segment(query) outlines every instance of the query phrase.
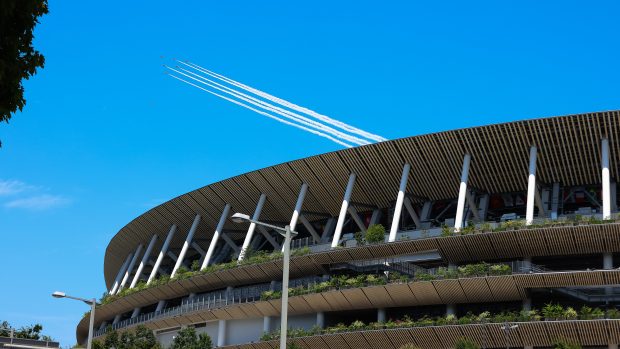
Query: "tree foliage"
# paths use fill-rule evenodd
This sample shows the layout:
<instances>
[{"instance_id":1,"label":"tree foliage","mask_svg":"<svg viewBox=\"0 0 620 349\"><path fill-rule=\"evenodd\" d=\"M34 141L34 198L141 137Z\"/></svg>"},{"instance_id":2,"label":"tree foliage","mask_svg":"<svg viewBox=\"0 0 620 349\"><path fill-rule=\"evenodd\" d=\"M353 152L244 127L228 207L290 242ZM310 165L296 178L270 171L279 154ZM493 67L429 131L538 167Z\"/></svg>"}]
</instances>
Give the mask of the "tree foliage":
<instances>
[{"instance_id":1,"label":"tree foliage","mask_svg":"<svg viewBox=\"0 0 620 349\"><path fill-rule=\"evenodd\" d=\"M385 228L383 225L379 224L373 224L368 227L366 233L365 238L366 242L371 244L375 243L384 242L385 238Z\"/></svg>"},{"instance_id":2,"label":"tree foliage","mask_svg":"<svg viewBox=\"0 0 620 349\"><path fill-rule=\"evenodd\" d=\"M192 327L186 327L179 331L175 337L169 349L212 349L212 342L210 336L204 333L197 335L195 329Z\"/></svg>"},{"instance_id":3,"label":"tree foliage","mask_svg":"<svg viewBox=\"0 0 620 349\"><path fill-rule=\"evenodd\" d=\"M123 332L119 335L117 331L109 327L105 338L103 342L93 341L93 349L157 349L161 348L155 337L154 333L149 329L142 325L138 325L134 331L127 331Z\"/></svg>"},{"instance_id":4,"label":"tree foliage","mask_svg":"<svg viewBox=\"0 0 620 349\"><path fill-rule=\"evenodd\" d=\"M1 0L0 5L0 121L8 122L12 114L18 110L22 110L26 102L23 95L24 91L22 81L35 74L37 69L44 66L44 56L35 49L32 44L34 28L38 22L39 17L48 12L47 0Z\"/></svg>"},{"instance_id":5,"label":"tree foliage","mask_svg":"<svg viewBox=\"0 0 620 349\"><path fill-rule=\"evenodd\" d=\"M55 341L49 336L42 334L43 326L40 324L33 324L35 325L23 326L14 330L14 336L16 338L29 339L49 341ZM9 337L11 333L10 328L12 328L11 324L7 321L0 321L0 337Z\"/></svg>"}]
</instances>

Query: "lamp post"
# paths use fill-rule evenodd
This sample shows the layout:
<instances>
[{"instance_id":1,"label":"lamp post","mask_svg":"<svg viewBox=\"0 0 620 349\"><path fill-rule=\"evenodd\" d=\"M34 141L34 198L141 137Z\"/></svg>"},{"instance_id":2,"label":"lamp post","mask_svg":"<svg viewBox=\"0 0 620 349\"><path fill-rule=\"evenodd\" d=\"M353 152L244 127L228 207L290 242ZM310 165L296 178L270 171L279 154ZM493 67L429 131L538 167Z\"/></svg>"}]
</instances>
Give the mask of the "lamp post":
<instances>
[{"instance_id":1,"label":"lamp post","mask_svg":"<svg viewBox=\"0 0 620 349\"><path fill-rule=\"evenodd\" d=\"M510 331L515 329L518 328L518 324L510 325L509 322L505 322L501 329L504 330L505 334L506 344L506 348L508 349L510 348L509 343L509 335Z\"/></svg>"},{"instance_id":2,"label":"lamp post","mask_svg":"<svg viewBox=\"0 0 620 349\"><path fill-rule=\"evenodd\" d=\"M286 349L287 332L288 300L289 269L290 257L290 244L292 237L297 235L298 233L292 230L289 225L282 227L276 226L251 219L249 215L239 213L235 213L231 218L232 221L237 223L248 222L252 223L276 230L281 235L285 238L283 246L283 266L282 289L281 319L280 340L280 349ZM245 251L241 251L242 254Z\"/></svg>"},{"instance_id":3,"label":"lamp post","mask_svg":"<svg viewBox=\"0 0 620 349\"><path fill-rule=\"evenodd\" d=\"M92 344L92 340L94 329L95 312L95 308L97 304L95 298L89 300L83 298L75 297L67 295L63 292L56 291L52 295L53 297L58 298L67 298L76 300L81 301L91 306L89 328L87 344L87 349L91 349Z\"/></svg>"}]
</instances>

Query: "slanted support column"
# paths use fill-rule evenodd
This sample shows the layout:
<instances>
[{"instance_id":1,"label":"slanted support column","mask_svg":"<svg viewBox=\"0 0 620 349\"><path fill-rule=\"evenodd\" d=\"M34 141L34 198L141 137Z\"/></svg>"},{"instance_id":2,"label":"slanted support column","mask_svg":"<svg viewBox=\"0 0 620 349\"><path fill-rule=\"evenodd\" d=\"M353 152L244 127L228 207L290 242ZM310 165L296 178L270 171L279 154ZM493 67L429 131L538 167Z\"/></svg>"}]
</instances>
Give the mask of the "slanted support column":
<instances>
[{"instance_id":1,"label":"slanted support column","mask_svg":"<svg viewBox=\"0 0 620 349\"><path fill-rule=\"evenodd\" d=\"M238 261L242 261L245 257L245 254L248 248L253 237L254 232L256 228L256 223L250 223L247 233L242 246L239 252ZM266 198L266 194L261 194L260 196L252 218L254 220L259 220Z\"/></svg>"},{"instance_id":2,"label":"slanted support column","mask_svg":"<svg viewBox=\"0 0 620 349\"><path fill-rule=\"evenodd\" d=\"M465 202L467 194L467 185L470 163L471 157L468 153L464 157L462 169L461 180L459 191L455 221L455 231L460 231L463 225L463 219Z\"/></svg>"},{"instance_id":3,"label":"slanted support column","mask_svg":"<svg viewBox=\"0 0 620 349\"><path fill-rule=\"evenodd\" d=\"M321 237L318 233L314 227L307 219L304 215L300 215L299 219L311 235L313 238L315 243L319 243L321 241Z\"/></svg>"},{"instance_id":4,"label":"slanted support column","mask_svg":"<svg viewBox=\"0 0 620 349\"><path fill-rule=\"evenodd\" d=\"M173 269L170 277L173 278L178 270L181 266L193 239L194 234L199 224L201 217L197 214L189 231L182 248L180 252L177 260Z\"/></svg>"},{"instance_id":5,"label":"slanted support column","mask_svg":"<svg viewBox=\"0 0 620 349\"><path fill-rule=\"evenodd\" d=\"M321 242L328 241L329 234L332 232L336 223L336 219L335 219L332 217L330 217L327 221L325 225L321 236Z\"/></svg>"},{"instance_id":6,"label":"slanted support column","mask_svg":"<svg viewBox=\"0 0 620 349\"><path fill-rule=\"evenodd\" d=\"M356 177L355 173L351 173L349 177L348 183L345 192L342 205L340 211L336 225L332 241L331 247L333 248L338 247L341 236L343 227L352 193Z\"/></svg>"},{"instance_id":7,"label":"slanted support column","mask_svg":"<svg viewBox=\"0 0 620 349\"><path fill-rule=\"evenodd\" d=\"M384 308L381 308L377 309L377 322L380 323L385 323L386 321L386 309Z\"/></svg>"},{"instance_id":8,"label":"slanted support column","mask_svg":"<svg viewBox=\"0 0 620 349\"><path fill-rule=\"evenodd\" d=\"M531 225L533 221L534 217L534 210L536 190L536 172L537 150L537 146L531 146L530 151L529 167L528 184L527 194L526 211L526 225Z\"/></svg>"},{"instance_id":9,"label":"slanted support column","mask_svg":"<svg viewBox=\"0 0 620 349\"><path fill-rule=\"evenodd\" d=\"M430 215L432 210L432 201L425 201L422 207L421 213L420 215L420 219L422 222L426 221L430 219Z\"/></svg>"},{"instance_id":10,"label":"slanted support column","mask_svg":"<svg viewBox=\"0 0 620 349\"><path fill-rule=\"evenodd\" d=\"M204 259L201 266L201 270L207 267L212 257L219 238L220 236L227 218L230 211L230 204L226 204L223 210L219 221L212 238L208 249Z\"/></svg>"},{"instance_id":11,"label":"slanted support column","mask_svg":"<svg viewBox=\"0 0 620 349\"><path fill-rule=\"evenodd\" d=\"M373 210L369 223L369 227L371 225L378 224L382 214L380 208L379 210L378 208Z\"/></svg>"},{"instance_id":12,"label":"slanted support column","mask_svg":"<svg viewBox=\"0 0 620 349\"><path fill-rule=\"evenodd\" d=\"M133 254L131 251L127 256L116 277L113 285L109 292L111 295L115 294L120 284L121 279L126 271L130 262L132 258Z\"/></svg>"},{"instance_id":13,"label":"slanted support column","mask_svg":"<svg viewBox=\"0 0 620 349\"><path fill-rule=\"evenodd\" d=\"M486 194L481 195L479 199L478 208L478 214L480 221L486 222L490 196L488 193L484 193Z\"/></svg>"},{"instance_id":14,"label":"slanted support column","mask_svg":"<svg viewBox=\"0 0 620 349\"><path fill-rule=\"evenodd\" d=\"M134 309L131 316L132 319L135 318L140 315L141 308L139 307L135 308Z\"/></svg>"},{"instance_id":15,"label":"slanted support column","mask_svg":"<svg viewBox=\"0 0 620 349\"><path fill-rule=\"evenodd\" d=\"M225 346L227 341L226 340L226 324L227 326L226 320L219 320L218 323L218 332L217 345L218 347Z\"/></svg>"},{"instance_id":16,"label":"slanted support column","mask_svg":"<svg viewBox=\"0 0 620 349\"><path fill-rule=\"evenodd\" d=\"M117 324L120 321L122 314L117 314L114 318L112 324L113 325Z\"/></svg>"},{"instance_id":17,"label":"slanted support column","mask_svg":"<svg viewBox=\"0 0 620 349\"><path fill-rule=\"evenodd\" d=\"M421 229L421 222L409 198L405 198L404 201L404 205L406 209L413 221L417 229Z\"/></svg>"},{"instance_id":18,"label":"slanted support column","mask_svg":"<svg viewBox=\"0 0 620 349\"><path fill-rule=\"evenodd\" d=\"M405 197L405 193L407 185L408 178L410 170L410 164L405 164L402 171L400 183L396 201L394 211L393 219L390 227L390 231L388 241L392 242L396 240L396 235L398 231L401 218L402 214L402 209Z\"/></svg>"},{"instance_id":19,"label":"slanted support column","mask_svg":"<svg viewBox=\"0 0 620 349\"><path fill-rule=\"evenodd\" d=\"M144 254L140 263L137 269L133 279L129 287L130 288L134 288L139 280L141 276L144 267L147 263L150 257L151 253L156 241L157 241L157 236L155 233L151 239Z\"/></svg>"},{"instance_id":20,"label":"slanted support column","mask_svg":"<svg viewBox=\"0 0 620 349\"><path fill-rule=\"evenodd\" d=\"M164 308L167 302L166 300L160 300L157 305L155 312L161 312Z\"/></svg>"},{"instance_id":21,"label":"slanted support column","mask_svg":"<svg viewBox=\"0 0 620 349\"><path fill-rule=\"evenodd\" d=\"M126 284L134 267L138 257L143 249L143 245L141 243L136 250L131 260L123 278L118 289L117 289L116 293L120 292L120 291Z\"/></svg>"},{"instance_id":22,"label":"slanted support column","mask_svg":"<svg viewBox=\"0 0 620 349\"><path fill-rule=\"evenodd\" d=\"M453 315L455 315L456 314L455 305L456 304L446 304L446 316Z\"/></svg>"},{"instance_id":23,"label":"slanted support column","mask_svg":"<svg viewBox=\"0 0 620 349\"><path fill-rule=\"evenodd\" d=\"M295 206L290 222L289 226L292 231L295 231L302 209L304 200L308 189L308 185L307 183L303 183L300 190ZM285 247L283 243L283 245L281 251L284 252Z\"/></svg>"},{"instance_id":24,"label":"slanted support column","mask_svg":"<svg viewBox=\"0 0 620 349\"><path fill-rule=\"evenodd\" d=\"M168 251L169 246L174 235L176 231L176 225L172 225L168 234L163 244L160 252L154 265L150 275L147 281L147 285L151 283L155 277L156 277L162 262L164 258Z\"/></svg>"},{"instance_id":25,"label":"slanted support column","mask_svg":"<svg viewBox=\"0 0 620 349\"><path fill-rule=\"evenodd\" d=\"M607 138L603 138L602 141L601 151L602 155L601 163L602 167L602 209L603 219L611 219L611 203L610 184L609 161L609 143Z\"/></svg>"}]
</instances>

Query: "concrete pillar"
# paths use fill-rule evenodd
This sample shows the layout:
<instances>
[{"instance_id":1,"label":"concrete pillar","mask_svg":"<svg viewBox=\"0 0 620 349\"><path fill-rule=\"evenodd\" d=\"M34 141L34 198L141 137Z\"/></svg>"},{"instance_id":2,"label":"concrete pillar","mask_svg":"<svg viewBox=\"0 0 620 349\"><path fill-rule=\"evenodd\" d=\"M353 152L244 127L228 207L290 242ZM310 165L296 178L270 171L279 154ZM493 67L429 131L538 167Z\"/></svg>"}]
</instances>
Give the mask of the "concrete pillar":
<instances>
[{"instance_id":1,"label":"concrete pillar","mask_svg":"<svg viewBox=\"0 0 620 349\"><path fill-rule=\"evenodd\" d=\"M490 195L488 193L484 193L486 194L481 195L479 200L478 209L478 213L480 221L486 221L487 217L488 208L490 199Z\"/></svg>"},{"instance_id":2,"label":"concrete pillar","mask_svg":"<svg viewBox=\"0 0 620 349\"><path fill-rule=\"evenodd\" d=\"M558 216L558 212L560 200L561 200L560 195L560 183L555 182L552 186L551 210L551 219L553 220L557 220Z\"/></svg>"},{"instance_id":3,"label":"concrete pillar","mask_svg":"<svg viewBox=\"0 0 620 349\"><path fill-rule=\"evenodd\" d=\"M334 248L339 245L340 240L345 219L353 189L356 177L355 173L351 173L348 182L345 192L342 205L340 211L334 234L332 241L331 247Z\"/></svg>"},{"instance_id":4,"label":"concrete pillar","mask_svg":"<svg viewBox=\"0 0 620 349\"><path fill-rule=\"evenodd\" d=\"M325 327L325 316L324 312L318 312L316 315L316 324L318 328L324 329Z\"/></svg>"},{"instance_id":5,"label":"concrete pillar","mask_svg":"<svg viewBox=\"0 0 620 349\"><path fill-rule=\"evenodd\" d=\"M219 221L212 238L208 249L204 259L201 266L201 270L207 267L212 257L219 238L220 236L231 208L230 204L226 204L223 210Z\"/></svg>"},{"instance_id":6,"label":"concrete pillar","mask_svg":"<svg viewBox=\"0 0 620 349\"><path fill-rule=\"evenodd\" d=\"M605 252L603 256L603 269L613 269L614 267L613 258L613 254L609 252Z\"/></svg>"},{"instance_id":7,"label":"concrete pillar","mask_svg":"<svg viewBox=\"0 0 620 349\"><path fill-rule=\"evenodd\" d=\"M300 214L302 210L303 204L308 188L308 184L304 183L303 183L300 190L296 203L291 219L289 224L291 231L295 231L296 227ZM285 252L284 251L285 246L282 246L281 252Z\"/></svg>"},{"instance_id":8,"label":"concrete pillar","mask_svg":"<svg viewBox=\"0 0 620 349\"><path fill-rule=\"evenodd\" d=\"M133 255L133 256L129 264L124 276L116 293L120 292L127 282L133 269L138 258L143 248L143 244L140 244Z\"/></svg>"},{"instance_id":9,"label":"concrete pillar","mask_svg":"<svg viewBox=\"0 0 620 349\"><path fill-rule=\"evenodd\" d=\"M524 270L522 270L526 272L529 271L531 268L531 258L530 256L526 256L523 258L523 262L522 267Z\"/></svg>"},{"instance_id":10,"label":"concrete pillar","mask_svg":"<svg viewBox=\"0 0 620 349\"><path fill-rule=\"evenodd\" d=\"M112 324L113 325L117 324L120 321L122 314L117 314L114 318Z\"/></svg>"},{"instance_id":11,"label":"concrete pillar","mask_svg":"<svg viewBox=\"0 0 620 349\"><path fill-rule=\"evenodd\" d=\"M612 212L616 212L618 211L617 198L617 185L615 181L613 181L610 183L611 197L611 210Z\"/></svg>"},{"instance_id":12,"label":"concrete pillar","mask_svg":"<svg viewBox=\"0 0 620 349\"><path fill-rule=\"evenodd\" d=\"M527 297L523 299L522 304L522 310L525 311L531 311L532 307L532 301L530 296L528 294Z\"/></svg>"},{"instance_id":13,"label":"concrete pillar","mask_svg":"<svg viewBox=\"0 0 620 349\"><path fill-rule=\"evenodd\" d=\"M602 154L602 162L601 160L602 168L602 206L603 219L611 219L611 203L610 184L609 161L609 143L607 138L603 138L601 150Z\"/></svg>"},{"instance_id":14,"label":"concrete pillar","mask_svg":"<svg viewBox=\"0 0 620 349\"><path fill-rule=\"evenodd\" d=\"M405 164L402 171L400 183L394 210L394 213L392 223L390 229L389 237L388 241L391 242L395 241L402 213L402 209L404 201L408 178L410 170L410 164Z\"/></svg>"},{"instance_id":15,"label":"concrete pillar","mask_svg":"<svg viewBox=\"0 0 620 349\"><path fill-rule=\"evenodd\" d=\"M455 304L446 304L446 316L452 315L456 315L456 313Z\"/></svg>"},{"instance_id":16,"label":"concrete pillar","mask_svg":"<svg viewBox=\"0 0 620 349\"><path fill-rule=\"evenodd\" d=\"M139 264L133 279L129 287L130 288L134 288L139 280L141 276L144 267L147 263L150 257L153 248L157 239L157 235L155 233L151 239L144 254L140 263Z\"/></svg>"},{"instance_id":17,"label":"concrete pillar","mask_svg":"<svg viewBox=\"0 0 620 349\"><path fill-rule=\"evenodd\" d=\"M534 211L536 188L536 172L537 150L537 146L531 146L530 151L529 169L528 182L527 194L526 211L526 225L531 225L533 221L534 217Z\"/></svg>"},{"instance_id":18,"label":"concrete pillar","mask_svg":"<svg viewBox=\"0 0 620 349\"><path fill-rule=\"evenodd\" d=\"M385 323L386 321L386 309L384 308L381 308L377 309L377 322L381 323Z\"/></svg>"},{"instance_id":19,"label":"concrete pillar","mask_svg":"<svg viewBox=\"0 0 620 349\"><path fill-rule=\"evenodd\" d=\"M311 235L312 236L315 243L319 243L321 241L321 237L318 233L314 227L307 219L304 215L299 215L299 219Z\"/></svg>"},{"instance_id":20,"label":"concrete pillar","mask_svg":"<svg viewBox=\"0 0 620 349\"><path fill-rule=\"evenodd\" d=\"M130 262L132 258L133 254L131 251L127 256L124 262L118 272L112 287L109 291L109 294L113 295L117 291L120 284L121 279L125 273Z\"/></svg>"},{"instance_id":21,"label":"concrete pillar","mask_svg":"<svg viewBox=\"0 0 620 349\"><path fill-rule=\"evenodd\" d=\"M100 325L98 329L100 331L101 331L107 327L108 323L107 321L103 321Z\"/></svg>"},{"instance_id":22,"label":"concrete pillar","mask_svg":"<svg viewBox=\"0 0 620 349\"><path fill-rule=\"evenodd\" d=\"M193 222L180 252L177 260L173 269L170 277L173 278L178 270L181 266L193 239L193 237L201 219L200 215L197 214Z\"/></svg>"},{"instance_id":23,"label":"concrete pillar","mask_svg":"<svg viewBox=\"0 0 620 349\"><path fill-rule=\"evenodd\" d=\"M135 318L140 315L141 308L139 307L135 308L134 309L131 316L132 319Z\"/></svg>"},{"instance_id":24,"label":"concrete pillar","mask_svg":"<svg viewBox=\"0 0 620 349\"><path fill-rule=\"evenodd\" d=\"M151 283L157 275L158 272L164 257L167 254L169 246L174 235L176 230L176 225L172 225L163 244L160 252L156 260L150 275L147 281L147 285Z\"/></svg>"},{"instance_id":25,"label":"concrete pillar","mask_svg":"<svg viewBox=\"0 0 620 349\"><path fill-rule=\"evenodd\" d=\"M247 233L242 246L239 253L238 261L242 261L245 257L246 252L248 248L253 237L254 232L256 228L256 223L250 223ZM260 196L252 218L252 220L258 221L260 219L260 215L263 207L266 200L266 194L261 194Z\"/></svg>"},{"instance_id":26,"label":"concrete pillar","mask_svg":"<svg viewBox=\"0 0 620 349\"><path fill-rule=\"evenodd\" d=\"M217 345L218 347L225 346L227 341L226 340L226 320L219 320L218 323L218 332Z\"/></svg>"},{"instance_id":27,"label":"concrete pillar","mask_svg":"<svg viewBox=\"0 0 620 349\"><path fill-rule=\"evenodd\" d=\"M465 201L467 194L467 183L469 171L471 157L468 153L464 157L461 176L461 181L459 190L459 194L457 204L457 208L455 220L455 231L459 232L463 225L463 220Z\"/></svg>"},{"instance_id":28,"label":"concrete pillar","mask_svg":"<svg viewBox=\"0 0 620 349\"><path fill-rule=\"evenodd\" d=\"M272 317L270 316L265 316L263 319L263 333L271 333L271 321Z\"/></svg>"},{"instance_id":29,"label":"concrete pillar","mask_svg":"<svg viewBox=\"0 0 620 349\"><path fill-rule=\"evenodd\" d=\"M380 209L374 209L371 216L369 223L369 227L371 225L378 224L380 220L382 213Z\"/></svg>"}]
</instances>

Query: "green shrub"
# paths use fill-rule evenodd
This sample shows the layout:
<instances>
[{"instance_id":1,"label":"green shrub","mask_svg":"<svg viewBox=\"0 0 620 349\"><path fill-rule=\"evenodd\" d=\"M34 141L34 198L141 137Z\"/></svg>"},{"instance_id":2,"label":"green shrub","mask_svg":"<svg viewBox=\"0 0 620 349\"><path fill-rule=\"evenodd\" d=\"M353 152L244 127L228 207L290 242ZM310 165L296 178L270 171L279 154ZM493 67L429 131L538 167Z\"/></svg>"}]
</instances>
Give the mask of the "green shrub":
<instances>
[{"instance_id":1,"label":"green shrub","mask_svg":"<svg viewBox=\"0 0 620 349\"><path fill-rule=\"evenodd\" d=\"M364 235L362 234L363 233L359 231L354 233L354 238L356 241L358 246L361 246L365 244L365 242Z\"/></svg>"},{"instance_id":2,"label":"green shrub","mask_svg":"<svg viewBox=\"0 0 620 349\"><path fill-rule=\"evenodd\" d=\"M563 338L562 338L555 341L554 344L553 348L556 349L580 349L582 348L579 344L575 343Z\"/></svg>"},{"instance_id":3,"label":"green shrub","mask_svg":"<svg viewBox=\"0 0 620 349\"><path fill-rule=\"evenodd\" d=\"M445 224L441 226L441 236L444 237L452 236L454 233L454 229L453 227L449 227Z\"/></svg>"},{"instance_id":4,"label":"green shrub","mask_svg":"<svg viewBox=\"0 0 620 349\"><path fill-rule=\"evenodd\" d=\"M480 349L480 348L476 343L469 339L463 337L458 340L455 344L454 348L457 349Z\"/></svg>"},{"instance_id":5,"label":"green shrub","mask_svg":"<svg viewBox=\"0 0 620 349\"><path fill-rule=\"evenodd\" d=\"M544 307L542 311L543 316L547 319L558 319L564 316L564 310L562 306L558 304L549 303L544 306Z\"/></svg>"},{"instance_id":6,"label":"green shrub","mask_svg":"<svg viewBox=\"0 0 620 349\"><path fill-rule=\"evenodd\" d=\"M386 241L385 240L385 228L383 225L379 224L374 224L369 226L366 232L365 237L366 242L370 244L378 243Z\"/></svg>"}]
</instances>

